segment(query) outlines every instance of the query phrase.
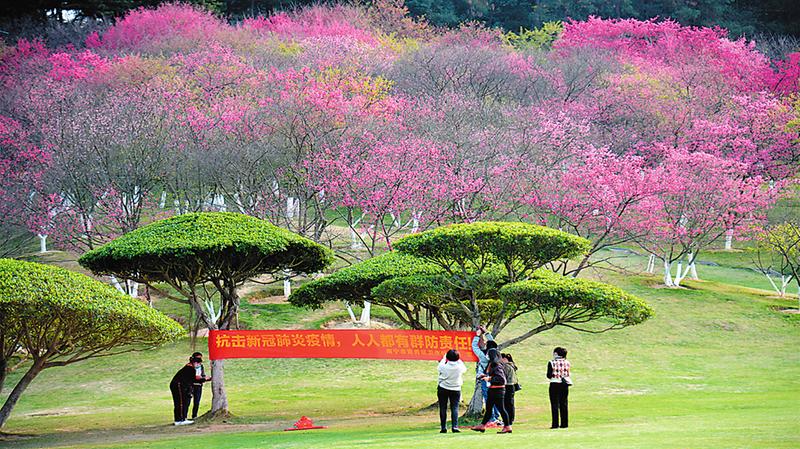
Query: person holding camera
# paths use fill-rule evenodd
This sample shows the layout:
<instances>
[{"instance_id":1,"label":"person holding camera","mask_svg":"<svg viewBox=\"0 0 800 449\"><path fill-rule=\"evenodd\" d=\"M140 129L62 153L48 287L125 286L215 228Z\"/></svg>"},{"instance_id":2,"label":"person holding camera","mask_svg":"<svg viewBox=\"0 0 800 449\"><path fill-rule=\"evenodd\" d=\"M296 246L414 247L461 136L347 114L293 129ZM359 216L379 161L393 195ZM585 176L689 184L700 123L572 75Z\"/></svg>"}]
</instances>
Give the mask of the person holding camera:
<instances>
[{"instance_id":1,"label":"person holding camera","mask_svg":"<svg viewBox=\"0 0 800 449\"><path fill-rule=\"evenodd\" d=\"M488 397L488 384L480 379L483 375L489 363L489 359L487 353L490 349L494 349L498 347L492 335L483 325L477 327L476 334L473 338L472 343L472 348L473 352L478 359L476 370L476 382L479 382L484 403L485 405ZM500 424L499 419L499 410L496 408L492 408L492 412L490 425L495 425Z\"/></svg>"},{"instance_id":2,"label":"person holding camera","mask_svg":"<svg viewBox=\"0 0 800 449\"><path fill-rule=\"evenodd\" d=\"M441 433L447 433L446 424L448 400L450 404L452 432L459 433L458 422L459 404L461 396L461 388L463 384L463 375L466 371L466 366L460 359L460 355L458 351L450 348L439 363L438 368L438 382L437 395L440 415Z\"/></svg>"}]
</instances>

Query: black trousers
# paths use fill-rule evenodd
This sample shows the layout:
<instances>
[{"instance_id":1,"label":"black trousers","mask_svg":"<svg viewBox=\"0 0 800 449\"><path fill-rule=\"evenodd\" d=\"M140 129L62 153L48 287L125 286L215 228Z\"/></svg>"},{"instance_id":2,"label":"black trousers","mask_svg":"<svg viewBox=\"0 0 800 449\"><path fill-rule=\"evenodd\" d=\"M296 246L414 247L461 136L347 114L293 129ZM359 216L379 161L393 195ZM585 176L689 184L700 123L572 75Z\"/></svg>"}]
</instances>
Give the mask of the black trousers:
<instances>
[{"instance_id":1,"label":"black trousers","mask_svg":"<svg viewBox=\"0 0 800 449\"><path fill-rule=\"evenodd\" d=\"M451 414L452 428L457 428L458 424L459 402L460 402L461 392L446 389L439 386L437 390L437 396L438 400L441 429L446 429L447 407L449 400Z\"/></svg>"},{"instance_id":2,"label":"black trousers","mask_svg":"<svg viewBox=\"0 0 800 449\"><path fill-rule=\"evenodd\" d=\"M178 422L186 420L187 415L192 392L191 385L183 385L179 383L170 383L170 390L172 394L174 409L174 421Z\"/></svg>"},{"instance_id":3,"label":"black trousers","mask_svg":"<svg viewBox=\"0 0 800 449\"><path fill-rule=\"evenodd\" d=\"M203 389L203 384L192 384L192 396L193 400L192 415L192 419L195 419L197 417Z\"/></svg>"},{"instance_id":4,"label":"black trousers","mask_svg":"<svg viewBox=\"0 0 800 449\"><path fill-rule=\"evenodd\" d=\"M555 427L568 428L568 400L569 386L564 383L550 383L549 393L551 408L552 422L551 426ZM559 411L560 413L560 426L559 423Z\"/></svg>"},{"instance_id":5,"label":"black trousers","mask_svg":"<svg viewBox=\"0 0 800 449\"><path fill-rule=\"evenodd\" d=\"M516 392L513 385L506 385L505 390L504 402L504 406L508 415L508 421L507 425L512 425L515 419L515 401L514 397Z\"/></svg>"},{"instance_id":6,"label":"black trousers","mask_svg":"<svg viewBox=\"0 0 800 449\"><path fill-rule=\"evenodd\" d=\"M505 388L489 388L486 403L484 416L481 424L485 424L490 421L492 413L492 407L496 407L503 421L504 426L510 425L509 416L504 406Z\"/></svg>"}]
</instances>

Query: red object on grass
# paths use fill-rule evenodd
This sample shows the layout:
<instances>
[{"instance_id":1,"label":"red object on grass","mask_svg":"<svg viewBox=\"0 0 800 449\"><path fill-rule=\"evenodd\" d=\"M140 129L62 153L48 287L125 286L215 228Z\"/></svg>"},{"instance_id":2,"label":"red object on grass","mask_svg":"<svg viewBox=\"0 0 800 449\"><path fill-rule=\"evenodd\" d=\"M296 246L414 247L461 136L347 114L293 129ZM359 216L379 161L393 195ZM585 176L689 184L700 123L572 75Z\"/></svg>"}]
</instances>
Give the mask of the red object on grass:
<instances>
[{"instance_id":1,"label":"red object on grass","mask_svg":"<svg viewBox=\"0 0 800 449\"><path fill-rule=\"evenodd\" d=\"M324 429L328 426L315 426L312 420L306 416L302 416L299 420L295 422L293 427L285 429L283 430L286 431L308 430L317 429Z\"/></svg>"}]
</instances>

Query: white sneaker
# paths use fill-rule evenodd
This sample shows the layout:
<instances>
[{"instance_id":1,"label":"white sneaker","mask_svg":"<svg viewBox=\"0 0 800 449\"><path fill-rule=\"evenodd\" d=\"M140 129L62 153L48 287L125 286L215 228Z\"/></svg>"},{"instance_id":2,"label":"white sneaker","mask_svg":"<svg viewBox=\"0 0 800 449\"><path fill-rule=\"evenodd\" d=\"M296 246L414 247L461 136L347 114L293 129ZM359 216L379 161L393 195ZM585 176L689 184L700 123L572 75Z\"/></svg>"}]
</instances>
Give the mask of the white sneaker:
<instances>
[{"instance_id":1,"label":"white sneaker","mask_svg":"<svg viewBox=\"0 0 800 449\"><path fill-rule=\"evenodd\" d=\"M176 422L174 425L178 426L194 424L194 421L188 420L183 420L185 421Z\"/></svg>"}]
</instances>

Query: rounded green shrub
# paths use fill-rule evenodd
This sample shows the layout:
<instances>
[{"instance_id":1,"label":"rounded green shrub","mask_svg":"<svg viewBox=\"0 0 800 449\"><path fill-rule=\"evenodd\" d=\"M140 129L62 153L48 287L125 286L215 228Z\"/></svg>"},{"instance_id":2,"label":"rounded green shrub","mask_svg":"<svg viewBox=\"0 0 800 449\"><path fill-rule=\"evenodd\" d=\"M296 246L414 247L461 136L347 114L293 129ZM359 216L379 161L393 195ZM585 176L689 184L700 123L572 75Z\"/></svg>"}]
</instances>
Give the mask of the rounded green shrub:
<instances>
[{"instance_id":1,"label":"rounded green shrub","mask_svg":"<svg viewBox=\"0 0 800 449\"><path fill-rule=\"evenodd\" d=\"M135 230L83 255L79 260L80 264L98 274L113 274L119 277L147 282L155 282L172 278L188 279L199 282L216 278L232 277L235 282L240 282L256 274L269 273L287 269L300 273L311 273L323 270L333 261L333 255L330 250L310 240L257 218L241 214L221 212L201 212L180 215L156 222Z\"/></svg>"}]
</instances>

